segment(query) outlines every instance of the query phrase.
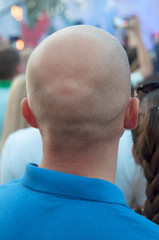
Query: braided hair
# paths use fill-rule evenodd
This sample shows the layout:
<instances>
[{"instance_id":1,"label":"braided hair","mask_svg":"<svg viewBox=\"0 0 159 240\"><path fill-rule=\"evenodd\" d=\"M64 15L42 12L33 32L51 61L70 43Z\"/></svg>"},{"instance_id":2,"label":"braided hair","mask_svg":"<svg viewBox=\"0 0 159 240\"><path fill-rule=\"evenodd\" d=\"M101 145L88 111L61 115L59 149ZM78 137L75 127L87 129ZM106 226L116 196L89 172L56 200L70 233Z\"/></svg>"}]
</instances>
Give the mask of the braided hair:
<instances>
[{"instance_id":1,"label":"braided hair","mask_svg":"<svg viewBox=\"0 0 159 240\"><path fill-rule=\"evenodd\" d=\"M147 181L146 190L146 194L147 198L144 207L144 214L146 217L159 225L159 90L154 90L156 91L151 92L144 97L140 105L138 124L137 128L134 130L132 132L134 144L134 149L141 165L144 171L145 176Z\"/></svg>"}]
</instances>

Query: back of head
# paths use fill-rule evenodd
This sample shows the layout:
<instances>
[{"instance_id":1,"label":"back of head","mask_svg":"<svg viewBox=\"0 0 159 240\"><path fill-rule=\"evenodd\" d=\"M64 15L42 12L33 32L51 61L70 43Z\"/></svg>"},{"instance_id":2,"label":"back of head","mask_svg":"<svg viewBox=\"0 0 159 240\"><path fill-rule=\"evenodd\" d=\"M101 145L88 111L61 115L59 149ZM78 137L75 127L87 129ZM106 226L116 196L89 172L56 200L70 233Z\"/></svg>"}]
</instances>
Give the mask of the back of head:
<instances>
[{"instance_id":1,"label":"back of head","mask_svg":"<svg viewBox=\"0 0 159 240\"><path fill-rule=\"evenodd\" d=\"M56 150L67 147L75 149L82 149L100 145L104 143L120 137L123 130L124 113L130 97L130 76L128 60L125 52L117 40L110 34L98 28L91 26L80 25L67 28L59 31L55 33L42 42L33 52L28 63L27 70L27 90L29 106L35 116L37 123L42 135L43 142L51 143Z\"/></svg>"},{"instance_id":2,"label":"back of head","mask_svg":"<svg viewBox=\"0 0 159 240\"><path fill-rule=\"evenodd\" d=\"M147 218L148 218L159 225L159 188L158 190L159 182L159 161L158 163L159 155L159 150L158 146L159 142L159 90L154 90L156 91L151 92L144 97L140 105L139 114L138 126L133 132L134 149L136 153L138 159L140 163L143 168L145 176L147 180L147 185L146 192L147 198L144 209L145 214Z\"/></svg>"},{"instance_id":3,"label":"back of head","mask_svg":"<svg viewBox=\"0 0 159 240\"><path fill-rule=\"evenodd\" d=\"M20 57L18 51L10 45L9 44L5 45L1 44L3 45L0 48L0 80L11 79L15 76L16 72L16 68L20 62Z\"/></svg>"}]
</instances>

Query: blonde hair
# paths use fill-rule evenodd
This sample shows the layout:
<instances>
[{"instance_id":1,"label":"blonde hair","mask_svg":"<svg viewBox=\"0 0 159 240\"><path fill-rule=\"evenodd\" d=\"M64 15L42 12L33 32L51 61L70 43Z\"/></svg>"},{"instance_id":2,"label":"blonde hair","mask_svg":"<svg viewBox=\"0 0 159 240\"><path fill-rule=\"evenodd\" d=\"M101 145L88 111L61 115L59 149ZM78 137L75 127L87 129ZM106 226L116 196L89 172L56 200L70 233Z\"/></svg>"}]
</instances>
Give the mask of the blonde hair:
<instances>
[{"instance_id":1,"label":"blonde hair","mask_svg":"<svg viewBox=\"0 0 159 240\"><path fill-rule=\"evenodd\" d=\"M26 48L20 52L21 64L20 62L21 68L21 73L25 73L26 69L26 66L29 58L33 50L33 48L29 47L27 48Z\"/></svg>"},{"instance_id":2,"label":"blonde hair","mask_svg":"<svg viewBox=\"0 0 159 240\"><path fill-rule=\"evenodd\" d=\"M26 86L25 75L22 74L16 77L15 77L11 86L10 97L9 96L8 106L6 112L3 129L2 136L0 144L0 152L2 148L7 137L13 132L19 129L30 127L26 121L23 117L21 111L21 107L20 107L22 99L26 97Z\"/></svg>"}]
</instances>

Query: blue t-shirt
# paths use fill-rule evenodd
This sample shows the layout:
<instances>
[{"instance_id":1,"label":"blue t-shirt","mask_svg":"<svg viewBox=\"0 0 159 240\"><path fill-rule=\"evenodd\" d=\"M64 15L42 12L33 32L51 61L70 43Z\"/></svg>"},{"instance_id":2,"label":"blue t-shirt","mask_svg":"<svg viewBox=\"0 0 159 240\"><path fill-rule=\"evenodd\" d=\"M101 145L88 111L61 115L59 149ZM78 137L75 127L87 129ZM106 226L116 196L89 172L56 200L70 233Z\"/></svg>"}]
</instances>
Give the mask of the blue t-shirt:
<instances>
[{"instance_id":1,"label":"blue t-shirt","mask_svg":"<svg viewBox=\"0 0 159 240\"><path fill-rule=\"evenodd\" d=\"M81 240L117 240L142 240L159 239L159 226L134 212L126 205L124 198L119 188L109 182L103 180L83 177L62 173L40 168L32 164L28 164L25 173L21 179L13 181L0 187L0 240L7 240Z\"/></svg>"}]
</instances>

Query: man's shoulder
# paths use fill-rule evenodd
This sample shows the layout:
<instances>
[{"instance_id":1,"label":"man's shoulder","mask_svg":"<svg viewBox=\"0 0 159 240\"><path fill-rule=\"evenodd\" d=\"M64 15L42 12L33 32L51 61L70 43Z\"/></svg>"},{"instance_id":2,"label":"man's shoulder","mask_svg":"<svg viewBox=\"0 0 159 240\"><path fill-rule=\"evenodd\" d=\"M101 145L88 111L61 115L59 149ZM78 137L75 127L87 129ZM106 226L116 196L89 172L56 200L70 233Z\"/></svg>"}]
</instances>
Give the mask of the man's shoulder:
<instances>
[{"instance_id":1,"label":"man's shoulder","mask_svg":"<svg viewBox=\"0 0 159 240\"><path fill-rule=\"evenodd\" d=\"M21 229L26 230L25 225L30 223L28 219L34 215L33 226L37 226L38 220L40 226L43 226L42 229L36 227L37 233L41 231L42 236L48 234L48 239L52 239L51 236L56 235L55 239L69 239L66 237L69 233L70 239L118 239L119 237L123 240L142 240L159 240L159 227L147 219L134 212L124 204L124 206L116 204L102 203L97 202L71 199L59 198L56 195L56 204L54 205L55 201L54 197L42 194L31 189L26 188L21 184L20 180L15 180L7 184L0 186L0 211L4 214L0 214L0 222L4 228L0 231L4 233L7 226L4 220L12 212ZM49 219L59 218L59 226L55 220L48 225ZM14 236L15 232L16 224L12 223L14 227L12 230ZM26 231L22 239L27 239L28 233ZM61 228L63 225L63 231L58 233L57 228ZM21 219L16 216L24 216L24 219L21 223ZM59 200L61 208L57 207L57 201ZM45 221L42 217L45 211ZM38 239L45 239L40 235ZM46 231L46 223L48 231ZM26 206L30 206L27 209ZM39 218L37 221L37 215ZM47 200L46 202L42 200ZM32 213L36 212L36 214ZM31 234L31 230L29 230Z\"/></svg>"},{"instance_id":2,"label":"man's shoulder","mask_svg":"<svg viewBox=\"0 0 159 240\"><path fill-rule=\"evenodd\" d=\"M0 206L2 206L2 204L6 204L6 200L8 199L8 201L12 202L11 199L13 200L14 199L17 192L19 192L19 188L20 189L22 188L22 184L21 186L19 179L14 179L16 180L13 180L8 183L0 185Z\"/></svg>"},{"instance_id":3,"label":"man's shoulder","mask_svg":"<svg viewBox=\"0 0 159 240\"><path fill-rule=\"evenodd\" d=\"M125 216L123 216L123 219L125 227L128 230L125 230L130 238L128 237L128 239L136 239L141 239L145 240L152 239L159 239L159 226L151 221L145 217L133 211L132 209L128 208L125 212Z\"/></svg>"}]
</instances>

